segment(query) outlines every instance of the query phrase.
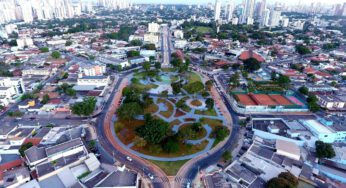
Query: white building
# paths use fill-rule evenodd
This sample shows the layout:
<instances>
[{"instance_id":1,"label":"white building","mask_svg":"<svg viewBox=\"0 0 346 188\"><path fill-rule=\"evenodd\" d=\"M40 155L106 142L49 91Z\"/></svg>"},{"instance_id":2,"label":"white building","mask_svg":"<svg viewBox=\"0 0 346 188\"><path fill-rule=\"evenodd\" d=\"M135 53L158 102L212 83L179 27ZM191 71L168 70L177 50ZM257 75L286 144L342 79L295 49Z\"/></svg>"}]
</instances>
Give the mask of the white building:
<instances>
[{"instance_id":1,"label":"white building","mask_svg":"<svg viewBox=\"0 0 346 188\"><path fill-rule=\"evenodd\" d=\"M276 27L280 25L281 9L281 7L275 7L270 13L269 26L272 27Z\"/></svg>"},{"instance_id":2,"label":"white building","mask_svg":"<svg viewBox=\"0 0 346 188\"><path fill-rule=\"evenodd\" d=\"M242 23L246 23L250 22L248 20L249 18L252 19L254 18L254 12L255 4L255 0L246 0L245 3L244 14L243 12L242 19Z\"/></svg>"},{"instance_id":3,"label":"white building","mask_svg":"<svg viewBox=\"0 0 346 188\"><path fill-rule=\"evenodd\" d=\"M91 86L98 87L107 86L110 82L110 77L108 76L85 76L81 78L78 78L77 81L77 86Z\"/></svg>"},{"instance_id":4,"label":"white building","mask_svg":"<svg viewBox=\"0 0 346 188\"><path fill-rule=\"evenodd\" d=\"M147 34L145 34L144 37L144 42L147 43L155 44L156 48L159 44L159 36L155 34L151 33Z\"/></svg>"},{"instance_id":5,"label":"white building","mask_svg":"<svg viewBox=\"0 0 346 188\"><path fill-rule=\"evenodd\" d=\"M4 78L0 78L0 104L4 105L2 106L6 106L10 103L13 103L17 99L24 93L25 93L25 89L24 84L22 78L14 78L2 77Z\"/></svg>"},{"instance_id":6,"label":"white building","mask_svg":"<svg viewBox=\"0 0 346 188\"><path fill-rule=\"evenodd\" d=\"M16 40L18 48L22 48L21 49L25 47L30 47L34 46L33 41L31 38L25 37L27 38L21 38Z\"/></svg>"},{"instance_id":7,"label":"white building","mask_svg":"<svg viewBox=\"0 0 346 188\"><path fill-rule=\"evenodd\" d=\"M184 38L184 34L182 30L175 30L174 33L174 37L179 39L183 39Z\"/></svg>"},{"instance_id":8,"label":"white building","mask_svg":"<svg viewBox=\"0 0 346 188\"><path fill-rule=\"evenodd\" d=\"M220 0L216 0L215 2L214 15L214 20L216 21L220 21L221 9L221 4Z\"/></svg>"},{"instance_id":9,"label":"white building","mask_svg":"<svg viewBox=\"0 0 346 188\"><path fill-rule=\"evenodd\" d=\"M300 120L300 122L310 130L313 134L316 137L321 141L327 143L341 142L345 142L346 140L346 131L344 130L335 130L330 127L324 125L319 122L320 121L314 120Z\"/></svg>"},{"instance_id":10,"label":"white building","mask_svg":"<svg viewBox=\"0 0 346 188\"><path fill-rule=\"evenodd\" d=\"M300 161L300 150L299 146L298 146L293 142L288 141L284 140L277 139L276 142L276 150L277 154L288 157L289 158Z\"/></svg>"},{"instance_id":11,"label":"white building","mask_svg":"<svg viewBox=\"0 0 346 188\"><path fill-rule=\"evenodd\" d=\"M227 7L227 21L230 22L231 22L233 18L234 7L235 5L233 4L235 4L233 0L229 0Z\"/></svg>"},{"instance_id":12,"label":"white building","mask_svg":"<svg viewBox=\"0 0 346 188\"><path fill-rule=\"evenodd\" d=\"M149 23L148 26L148 32L151 33L158 33L160 28L160 25L156 23L152 22L153 23Z\"/></svg>"}]
</instances>

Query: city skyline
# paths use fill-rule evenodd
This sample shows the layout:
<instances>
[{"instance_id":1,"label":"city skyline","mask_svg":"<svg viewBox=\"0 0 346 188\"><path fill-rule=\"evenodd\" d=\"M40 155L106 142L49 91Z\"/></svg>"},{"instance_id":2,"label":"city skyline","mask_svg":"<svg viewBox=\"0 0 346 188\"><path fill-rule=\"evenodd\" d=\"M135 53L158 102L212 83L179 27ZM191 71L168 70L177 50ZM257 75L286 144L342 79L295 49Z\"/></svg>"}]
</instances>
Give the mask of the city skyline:
<instances>
[{"instance_id":1,"label":"city skyline","mask_svg":"<svg viewBox=\"0 0 346 188\"><path fill-rule=\"evenodd\" d=\"M155 1L157 0L133 0L134 3L143 3L162 4L201 4L214 3L214 1L196 0L189 1L181 0L175 0L174 2L167 0ZM268 2L269 4L277 2L283 2L291 5L298 4L299 2L302 4L309 4L313 2L316 3L321 2L319 3L332 4L341 4L346 2L346 0L327 0L329 1L323 0L303 0L305 1L299 0L284 1L282 0L268 0ZM238 4L242 2L242 0L235 0L235 3ZM221 0L223 1L219 1L223 4L227 2L227 0Z\"/></svg>"}]
</instances>

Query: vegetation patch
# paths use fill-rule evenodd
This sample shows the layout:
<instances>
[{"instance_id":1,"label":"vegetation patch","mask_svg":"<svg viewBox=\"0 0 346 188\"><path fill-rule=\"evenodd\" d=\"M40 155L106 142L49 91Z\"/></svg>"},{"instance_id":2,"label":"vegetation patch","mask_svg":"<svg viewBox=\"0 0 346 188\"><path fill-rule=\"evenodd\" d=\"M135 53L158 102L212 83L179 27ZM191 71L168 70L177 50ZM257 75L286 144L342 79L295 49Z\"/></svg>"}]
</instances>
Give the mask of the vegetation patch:
<instances>
[{"instance_id":1,"label":"vegetation patch","mask_svg":"<svg viewBox=\"0 0 346 188\"><path fill-rule=\"evenodd\" d=\"M191 100L191 105L198 107L202 105L202 102L200 100L196 99L192 101Z\"/></svg>"},{"instance_id":2,"label":"vegetation patch","mask_svg":"<svg viewBox=\"0 0 346 188\"><path fill-rule=\"evenodd\" d=\"M147 108L144 109L144 114L151 113L156 113L159 109L158 105L154 104L150 104Z\"/></svg>"},{"instance_id":3,"label":"vegetation patch","mask_svg":"<svg viewBox=\"0 0 346 188\"><path fill-rule=\"evenodd\" d=\"M123 143L126 145L130 144L136 136L135 129L145 124L143 120L120 120L116 122L115 121L114 127L115 125L115 130L118 137L121 141Z\"/></svg>"},{"instance_id":4,"label":"vegetation patch","mask_svg":"<svg viewBox=\"0 0 346 188\"><path fill-rule=\"evenodd\" d=\"M189 160L184 160L171 162L159 161L150 160L150 162L151 162L156 165L160 168L169 176L175 176L183 165Z\"/></svg>"},{"instance_id":5,"label":"vegetation patch","mask_svg":"<svg viewBox=\"0 0 346 188\"><path fill-rule=\"evenodd\" d=\"M172 104L166 100L161 98L160 97L157 101L158 103L162 103L167 107L167 111L160 111L160 114L166 118L168 118L172 116L173 114L173 112L174 108Z\"/></svg>"},{"instance_id":6,"label":"vegetation patch","mask_svg":"<svg viewBox=\"0 0 346 188\"><path fill-rule=\"evenodd\" d=\"M201 115L212 116L217 116L217 114L215 110L213 109L210 109L206 110L197 110L196 109L195 114Z\"/></svg>"},{"instance_id":7,"label":"vegetation patch","mask_svg":"<svg viewBox=\"0 0 346 188\"><path fill-rule=\"evenodd\" d=\"M191 124L186 124L182 125L179 129L179 136L183 138L183 139L190 140L198 140L204 138L207 134L206 130L204 129L200 123L195 123Z\"/></svg>"}]
</instances>

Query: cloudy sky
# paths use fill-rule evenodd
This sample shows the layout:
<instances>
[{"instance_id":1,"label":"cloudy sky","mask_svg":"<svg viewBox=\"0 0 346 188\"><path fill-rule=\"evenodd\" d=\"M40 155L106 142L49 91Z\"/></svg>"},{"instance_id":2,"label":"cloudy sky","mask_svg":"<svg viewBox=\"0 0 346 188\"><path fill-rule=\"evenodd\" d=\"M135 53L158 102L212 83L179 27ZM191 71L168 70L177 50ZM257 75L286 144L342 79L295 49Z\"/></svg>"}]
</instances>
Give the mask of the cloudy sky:
<instances>
[{"instance_id":1,"label":"cloudy sky","mask_svg":"<svg viewBox=\"0 0 346 188\"><path fill-rule=\"evenodd\" d=\"M215 0L133 0L133 2L138 3L151 3L162 4L160 3L169 4L167 3L174 4L197 4L197 3L201 4L211 2L215 2ZM303 4L308 3L306 4L310 4L312 2L319 2L329 4L343 3L346 2L346 0L267 0L267 2L272 3L279 2L283 2L291 4L296 4L300 1ZM236 0L237 3L239 3L243 0ZM221 0L222 2L226 2L228 0Z\"/></svg>"}]
</instances>

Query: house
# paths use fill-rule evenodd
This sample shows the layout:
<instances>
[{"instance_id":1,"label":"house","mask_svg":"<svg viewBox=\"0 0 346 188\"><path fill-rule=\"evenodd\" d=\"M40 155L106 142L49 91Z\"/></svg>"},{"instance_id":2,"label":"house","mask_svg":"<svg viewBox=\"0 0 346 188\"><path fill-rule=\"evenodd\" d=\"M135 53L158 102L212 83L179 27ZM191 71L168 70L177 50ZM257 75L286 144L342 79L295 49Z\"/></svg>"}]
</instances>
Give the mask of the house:
<instances>
[{"instance_id":1,"label":"house","mask_svg":"<svg viewBox=\"0 0 346 188\"><path fill-rule=\"evenodd\" d=\"M18 167L11 170L6 171L5 170L3 179L4 181L3 186L7 188L15 188L27 182L31 179L29 171L26 167Z\"/></svg>"}]
</instances>

